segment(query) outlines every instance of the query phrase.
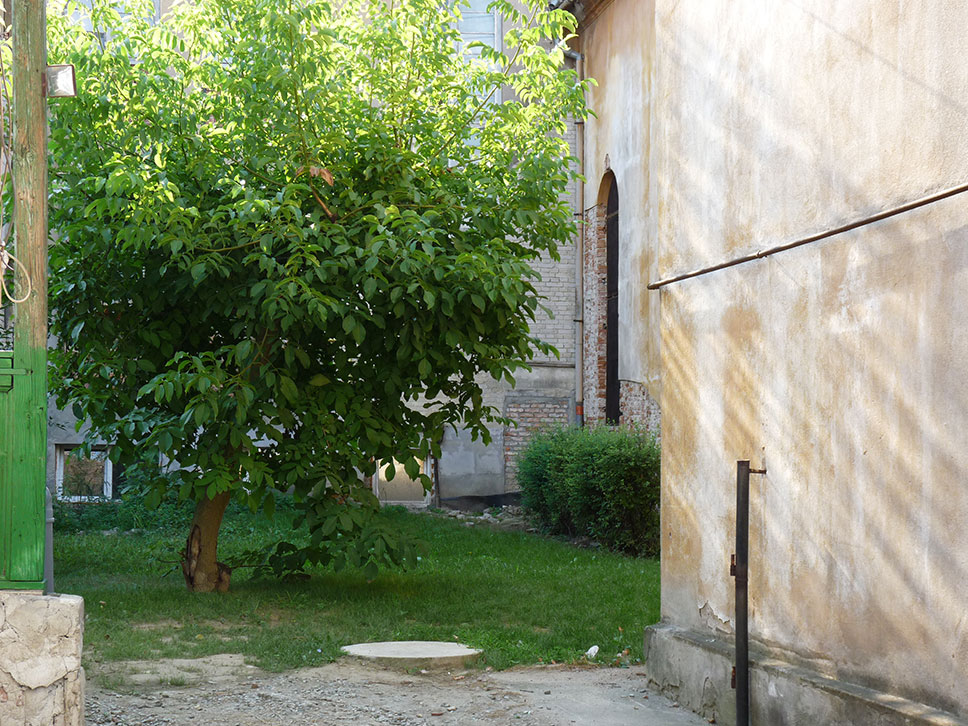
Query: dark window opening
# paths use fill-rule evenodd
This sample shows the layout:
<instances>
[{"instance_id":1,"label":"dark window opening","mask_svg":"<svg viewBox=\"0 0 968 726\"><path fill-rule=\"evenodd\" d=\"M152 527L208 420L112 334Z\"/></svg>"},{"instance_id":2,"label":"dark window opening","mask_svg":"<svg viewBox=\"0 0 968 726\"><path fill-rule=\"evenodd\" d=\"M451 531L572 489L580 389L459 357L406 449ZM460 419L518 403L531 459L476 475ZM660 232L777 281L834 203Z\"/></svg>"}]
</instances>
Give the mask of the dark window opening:
<instances>
[{"instance_id":1,"label":"dark window opening","mask_svg":"<svg viewBox=\"0 0 968 726\"><path fill-rule=\"evenodd\" d=\"M606 375L605 398L605 418L607 424L617 424L621 415L620 404L618 371L619 339L618 303L619 299L619 244L618 240L619 228L619 201L616 181L612 178L606 208Z\"/></svg>"}]
</instances>

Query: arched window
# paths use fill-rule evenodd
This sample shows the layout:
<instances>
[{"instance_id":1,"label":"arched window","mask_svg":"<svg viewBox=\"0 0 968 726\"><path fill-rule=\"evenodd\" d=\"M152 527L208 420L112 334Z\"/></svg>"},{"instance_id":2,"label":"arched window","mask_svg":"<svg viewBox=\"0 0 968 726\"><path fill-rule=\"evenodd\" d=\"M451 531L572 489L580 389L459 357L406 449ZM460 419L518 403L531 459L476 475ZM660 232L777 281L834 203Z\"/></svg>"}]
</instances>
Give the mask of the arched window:
<instances>
[{"instance_id":1,"label":"arched window","mask_svg":"<svg viewBox=\"0 0 968 726\"><path fill-rule=\"evenodd\" d=\"M617 181L611 176L606 208L606 353L605 418L607 424L618 424L621 415L618 371L619 352L619 201Z\"/></svg>"}]
</instances>

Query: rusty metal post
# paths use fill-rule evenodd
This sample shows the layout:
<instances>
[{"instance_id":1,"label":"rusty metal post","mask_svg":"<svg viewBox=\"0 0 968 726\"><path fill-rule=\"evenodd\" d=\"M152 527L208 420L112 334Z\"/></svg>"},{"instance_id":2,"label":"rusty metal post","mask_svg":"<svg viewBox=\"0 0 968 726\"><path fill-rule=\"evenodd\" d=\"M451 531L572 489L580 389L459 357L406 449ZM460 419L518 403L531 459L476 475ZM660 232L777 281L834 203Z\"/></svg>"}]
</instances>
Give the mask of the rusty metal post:
<instances>
[{"instance_id":1,"label":"rusty metal post","mask_svg":"<svg viewBox=\"0 0 968 726\"><path fill-rule=\"evenodd\" d=\"M751 469L749 460L738 460L737 464L736 505L736 551L732 558L730 569L730 574L735 577L735 665L733 669L732 687L736 689L736 726L748 726L750 705L748 604L749 566L749 486L750 474L767 474L767 469Z\"/></svg>"},{"instance_id":2,"label":"rusty metal post","mask_svg":"<svg viewBox=\"0 0 968 726\"><path fill-rule=\"evenodd\" d=\"M736 505L736 547L734 573L735 583L735 651L736 726L749 726L749 675L748 600L749 488L750 464L749 460L741 460L737 462Z\"/></svg>"}]
</instances>

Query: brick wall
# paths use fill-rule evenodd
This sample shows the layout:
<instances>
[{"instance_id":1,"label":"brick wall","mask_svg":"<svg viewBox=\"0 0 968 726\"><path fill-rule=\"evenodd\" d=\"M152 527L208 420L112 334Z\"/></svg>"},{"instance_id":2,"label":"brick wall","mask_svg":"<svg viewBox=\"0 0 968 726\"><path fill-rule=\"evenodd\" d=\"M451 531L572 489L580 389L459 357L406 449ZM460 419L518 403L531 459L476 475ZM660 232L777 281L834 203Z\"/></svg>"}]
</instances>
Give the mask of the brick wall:
<instances>
[{"instance_id":1,"label":"brick wall","mask_svg":"<svg viewBox=\"0 0 968 726\"><path fill-rule=\"evenodd\" d=\"M660 411L658 403L649 393L645 385L636 381L620 380L620 424L639 424L656 433L660 431Z\"/></svg>"},{"instance_id":2,"label":"brick wall","mask_svg":"<svg viewBox=\"0 0 968 726\"><path fill-rule=\"evenodd\" d=\"M586 225L582 273L584 285L583 317L584 383L584 411L586 423L592 424L605 422L606 364L606 300L607 266L606 243L606 204L600 204L587 210L584 217ZM660 415L658 403L649 393L645 385L638 381L619 379L620 424L641 424L658 433ZM625 344L627 337L620 335L619 346ZM635 322L619 321L626 327Z\"/></svg>"},{"instance_id":3,"label":"brick wall","mask_svg":"<svg viewBox=\"0 0 968 726\"><path fill-rule=\"evenodd\" d=\"M553 397L530 397L512 398L506 400L505 415L518 423L517 427L509 427L504 430L505 488L507 492L519 491L520 487L517 482L517 458L535 432L559 424L567 424L569 420L570 399Z\"/></svg>"},{"instance_id":4,"label":"brick wall","mask_svg":"<svg viewBox=\"0 0 968 726\"><path fill-rule=\"evenodd\" d=\"M535 431L551 426L568 424L572 419L576 349L575 319L576 315L576 244L571 241L559 247L560 260L556 261L545 255L531 265L542 277L535 283L536 291L545 298L540 302L552 312L539 310L531 327L532 333L558 350L560 357L539 355L533 360L537 364L535 371L540 374L542 363L559 369L553 385L542 376L518 376L518 386L512 391L502 387L504 415L518 423L517 427L507 427L503 431L504 477L504 492L520 491L517 482L517 457ZM572 155L576 154L576 126L570 122L565 137L571 148ZM571 181L564 195L573 207L577 206L577 184ZM567 390L562 390L560 375L564 373L562 366L573 366L567 375Z\"/></svg>"},{"instance_id":5,"label":"brick wall","mask_svg":"<svg viewBox=\"0 0 968 726\"><path fill-rule=\"evenodd\" d=\"M544 299L539 302L551 310L551 314L539 309L536 313L536 319L531 325L531 333L556 347L561 357L538 354L534 360L539 362L548 361L575 364L575 313L576 305L575 244L571 242L559 248L560 261L553 261L544 254L540 260L532 262L532 266L543 278L535 284L536 290Z\"/></svg>"},{"instance_id":6,"label":"brick wall","mask_svg":"<svg viewBox=\"0 0 968 726\"><path fill-rule=\"evenodd\" d=\"M583 310L584 390L584 414L586 423L604 422L605 408L606 366L606 290L607 276L606 241L606 205L603 203L586 210L583 267L582 271L584 290Z\"/></svg>"},{"instance_id":7,"label":"brick wall","mask_svg":"<svg viewBox=\"0 0 968 726\"><path fill-rule=\"evenodd\" d=\"M576 304L576 245L572 240L559 247L560 261L553 260L546 254L532 263L532 267L541 275L541 280L535 283L536 291L545 298L541 303L551 310L551 315L539 309L530 328L533 334L556 347L561 357L538 355L534 360L568 363L574 364L576 359L575 350L576 337L575 330ZM577 184L573 181L568 184L564 196L573 208L577 206ZM568 142L573 156L576 152L575 124L569 123L567 132L564 137Z\"/></svg>"}]
</instances>

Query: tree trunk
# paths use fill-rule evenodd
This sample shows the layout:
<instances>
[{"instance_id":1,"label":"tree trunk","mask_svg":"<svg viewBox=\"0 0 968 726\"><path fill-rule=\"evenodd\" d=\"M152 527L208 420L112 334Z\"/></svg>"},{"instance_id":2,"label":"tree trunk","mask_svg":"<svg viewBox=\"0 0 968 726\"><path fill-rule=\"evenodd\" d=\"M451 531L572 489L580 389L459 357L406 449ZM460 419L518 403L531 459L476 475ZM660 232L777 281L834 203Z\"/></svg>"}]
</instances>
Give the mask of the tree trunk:
<instances>
[{"instance_id":1,"label":"tree trunk","mask_svg":"<svg viewBox=\"0 0 968 726\"><path fill-rule=\"evenodd\" d=\"M230 582L231 568L217 561L217 547L218 535L223 516L231 497L229 491L218 493L213 499L206 498L197 502L191 529L182 558L182 568L186 583L189 589L196 592L228 591Z\"/></svg>"}]
</instances>

